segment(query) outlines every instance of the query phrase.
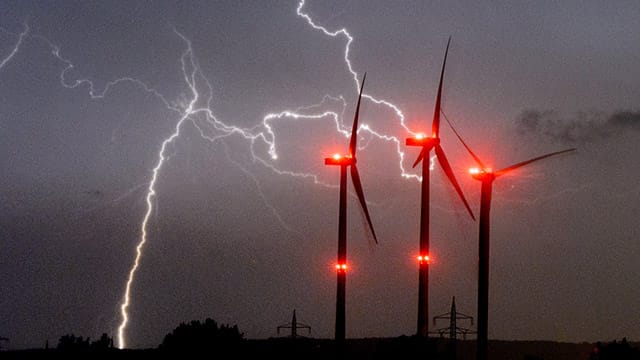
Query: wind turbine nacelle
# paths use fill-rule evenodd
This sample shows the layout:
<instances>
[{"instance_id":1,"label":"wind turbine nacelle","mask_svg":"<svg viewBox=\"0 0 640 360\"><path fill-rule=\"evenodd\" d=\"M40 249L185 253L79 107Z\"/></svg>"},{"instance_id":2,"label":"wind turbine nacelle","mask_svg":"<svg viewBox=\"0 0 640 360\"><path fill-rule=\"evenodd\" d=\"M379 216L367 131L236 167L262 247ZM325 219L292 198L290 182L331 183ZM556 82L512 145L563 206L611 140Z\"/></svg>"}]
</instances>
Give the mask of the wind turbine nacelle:
<instances>
[{"instance_id":1,"label":"wind turbine nacelle","mask_svg":"<svg viewBox=\"0 0 640 360\"><path fill-rule=\"evenodd\" d=\"M353 157L349 156L344 156L340 154L335 154L331 157L325 158L325 165L339 165L344 166L351 165L355 163L355 159Z\"/></svg>"},{"instance_id":2,"label":"wind turbine nacelle","mask_svg":"<svg viewBox=\"0 0 640 360\"><path fill-rule=\"evenodd\" d=\"M492 181L495 177L495 175L490 168L485 169L475 168L470 168L469 171L470 175L475 179L480 181L484 181L487 180Z\"/></svg>"},{"instance_id":3,"label":"wind turbine nacelle","mask_svg":"<svg viewBox=\"0 0 640 360\"><path fill-rule=\"evenodd\" d=\"M419 134L414 137L406 138L406 145L409 146L413 146L432 147L439 144L440 140L439 138L433 137L428 137L422 134Z\"/></svg>"}]
</instances>

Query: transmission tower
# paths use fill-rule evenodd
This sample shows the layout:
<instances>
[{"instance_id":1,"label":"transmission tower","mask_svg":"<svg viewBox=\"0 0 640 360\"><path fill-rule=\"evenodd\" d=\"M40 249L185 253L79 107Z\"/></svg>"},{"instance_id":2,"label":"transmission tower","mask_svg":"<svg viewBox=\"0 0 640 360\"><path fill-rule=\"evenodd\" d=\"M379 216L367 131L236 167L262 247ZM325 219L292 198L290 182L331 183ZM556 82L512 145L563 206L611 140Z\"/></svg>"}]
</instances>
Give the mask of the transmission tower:
<instances>
[{"instance_id":1,"label":"transmission tower","mask_svg":"<svg viewBox=\"0 0 640 360\"><path fill-rule=\"evenodd\" d=\"M450 359L456 359L457 354L457 335L462 335L464 340L466 340L466 335L476 333L474 330L458 326L458 320L469 320L472 327L473 325L473 317L456 311L455 295L452 299L450 312L439 315L433 317L433 322L435 327L437 320L449 320L449 326L447 327L434 330L441 338L444 338L444 334L449 333L449 340L448 345L449 349Z\"/></svg>"},{"instance_id":2,"label":"transmission tower","mask_svg":"<svg viewBox=\"0 0 640 360\"><path fill-rule=\"evenodd\" d=\"M291 331L290 338L294 339L298 337L297 332L298 329L308 329L308 333L311 334L311 327L308 325L301 323L297 323L295 308L293 311L292 321L290 323L283 325L278 326L277 329L277 333L280 334L280 329L291 329Z\"/></svg>"}]
</instances>

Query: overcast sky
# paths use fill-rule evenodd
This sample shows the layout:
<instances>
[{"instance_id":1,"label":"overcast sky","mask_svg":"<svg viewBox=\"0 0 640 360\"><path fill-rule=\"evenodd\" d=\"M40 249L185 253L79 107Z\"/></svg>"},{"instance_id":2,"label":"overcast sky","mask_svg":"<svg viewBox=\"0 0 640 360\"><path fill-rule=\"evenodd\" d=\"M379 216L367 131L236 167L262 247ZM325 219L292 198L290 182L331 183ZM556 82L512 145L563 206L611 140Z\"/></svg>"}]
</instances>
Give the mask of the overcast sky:
<instances>
[{"instance_id":1,"label":"overcast sky","mask_svg":"<svg viewBox=\"0 0 640 360\"><path fill-rule=\"evenodd\" d=\"M443 96L443 111L478 155L496 169L549 152L575 147L578 151L536 163L495 181L492 206L489 339L573 341L640 340L636 311L639 305L640 201L640 4L634 1L498 2L456 1L307 1L134 2L40 1L0 2L0 333L12 348L41 347L68 333L96 338L105 332L116 338L126 284L144 230L147 237L130 290L129 321L124 331L127 347L155 347L179 322L208 318L237 326L249 339L276 336L276 326L288 323L295 308L298 320L312 326L312 337L333 338L335 311L338 191L338 168L324 166L324 157L346 150L353 117L360 79L367 72L361 115L359 169L379 243L376 247L367 236L355 196L348 199L347 338L411 335L416 331L418 274L415 258L418 248L420 184L412 165L418 151L403 144L410 133L429 129L445 46L451 36ZM438 165L431 176L431 230L430 317L447 312L454 295L460 312L476 316L478 223L471 220ZM444 121L441 130L442 145L474 212L478 215L480 186L466 171L474 163Z\"/></svg>"}]
</instances>

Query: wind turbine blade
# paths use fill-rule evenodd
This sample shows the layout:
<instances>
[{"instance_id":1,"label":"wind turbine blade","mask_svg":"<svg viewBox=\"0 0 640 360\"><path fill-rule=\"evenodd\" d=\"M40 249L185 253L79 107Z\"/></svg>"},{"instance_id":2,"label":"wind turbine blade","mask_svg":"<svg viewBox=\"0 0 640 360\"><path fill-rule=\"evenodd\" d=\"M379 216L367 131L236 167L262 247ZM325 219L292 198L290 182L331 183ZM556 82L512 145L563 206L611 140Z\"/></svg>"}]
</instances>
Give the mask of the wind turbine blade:
<instances>
[{"instance_id":1,"label":"wind turbine blade","mask_svg":"<svg viewBox=\"0 0 640 360\"><path fill-rule=\"evenodd\" d=\"M377 245L378 242L372 223L367 207L362 186L361 182L357 168L354 163L351 167L351 176L354 186L357 195L369 226L374 239Z\"/></svg>"},{"instance_id":2,"label":"wind turbine blade","mask_svg":"<svg viewBox=\"0 0 640 360\"><path fill-rule=\"evenodd\" d=\"M423 160L424 156L424 153L425 151L423 147L422 149L419 154L419 155L415 161L412 167L414 168Z\"/></svg>"},{"instance_id":3,"label":"wind turbine blade","mask_svg":"<svg viewBox=\"0 0 640 360\"><path fill-rule=\"evenodd\" d=\"M349 149L351 157L355 158L356 154L357 144L357 136L358 124L359 112L362 94L363 92L364 84L366 77L366 71L363 76L363 79L360 87L360 91L357 103L356 110L353 122Z\"/></svg>"},{"instance_id":4,"label":"wind turbine blade","mask_svg":"<svg viewBox=\"0 0 640 360\"><path fill-rule=\"evenodd\" d=\"M435 146L435 152L437 156L438 160L447 176L462 200L472 219L475 221L475 217L468 203L465 198L463 193L455 177L448 161L440 145Z\"/></svg>"},{"instance_id":5,"label":"wind turbine blade","mask_svg":"<svg viewBox=\"0 0 640 360\"><path fill-rule=\"evenodd\" d=\"M434 137L439 137L440 114L441 110L441 98L442 92L443 80L445 69L447 56L450 43L451 37L449 37L445 53L439 84L436 101L432 126L432 133Z\"/></svg>"},{"instance_id":6,"label":"wind turbine blade","mask_svg":"<svg viewBox=\"0 0 640 360\"><path fill-rule=\"evenodd\" d=\"M453 126L446 116L445 115L445 119L455 134L469 153L474 159L482 169L486 169L487 167L480 159L470 148L465 142L460 135Z\"/></svg>"},{"instance_id":7,"label":"wind turbine blade","mask_svg":"<svg viewBox=\"0 0 640 360\"><path fill-rule=\"evenodd\" d=\"M568 149L551 153L533 158L519 163L515 164L503 169L499 170L494 173L496 177L503 175L506 173L536 161L556 155L576 150L576 148L570 148L572 149Z\"/></svg>"}]
</instances>

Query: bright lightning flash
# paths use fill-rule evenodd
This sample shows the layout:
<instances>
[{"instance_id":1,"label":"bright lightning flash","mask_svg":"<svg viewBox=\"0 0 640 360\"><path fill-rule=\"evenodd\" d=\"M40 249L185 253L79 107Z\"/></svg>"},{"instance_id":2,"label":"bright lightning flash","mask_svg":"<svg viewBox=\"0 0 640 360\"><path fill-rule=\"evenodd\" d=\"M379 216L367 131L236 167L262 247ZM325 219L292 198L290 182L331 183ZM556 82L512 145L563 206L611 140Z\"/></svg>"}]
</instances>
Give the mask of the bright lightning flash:
<instances>
[{"instance_id":1,"label":"bright lightning flash","mask_svg":"<svg viewBox=\"0 0 640 360\"><path fill-rule=\"evenodd\" d=\"M269 161L258 155L253 149L257 139L267 144L269 157L273 161L278 159L276 144L276 136L271 125L272 121L287 118L296 120L301 119L315 119L332 118L335 123L337 131L346 137L350 136L349 130L340 125L340 115L334 112L309 113L315 106L301 107L293 111L285 111L269 114L264 117L261 124L263 131L256 131L257 127L250 129L243 129L223 123L216 118L210 106L211 96L203 107L197 107L199 95L195 80L203 81L212 95L211 86L195 62L191 42L184 36L176 31L187 45L187 49L182 57L182 74L191 91L192 99L183 111L173 133L163 141L158 157L158 161L152 172L152 178L150 182L146 199L148 208L141 225L142 236L136 248L136 257L128 278L121 308L122 321L118 329L118 348L126 348L125 332L129 319L127 310L130 303L130 293L132 284L142 256L142 250L147 240L147 224L153 209L153 198L156 194L155 189L156 180L165 160L165 150L168 144L179 136L181 127L185 120L190 120L197 128L203 138L213 141L233 135L239 135L250 141L250 147L253 160L260 163L278 174L283 175L313 179L314 183L326 186L332 186L319 181L317 175L278 169ZM359 90L358 75L353 69L349 56L350 46L354 39L344 28L335 32L331 32L315 23L310 16L302 11L305 1L301 0L297 9L297 14L308 22L310 26L331 37L344 36L347 40L344 53L344 60L350 73L353 77L356 91ZM403 166L404 153L400 150L401 142L397 137L383 134L373 130L368 124L362 124L358 130L368 132L375 137L395 143L399 159L399 165L401 176L405 178L412 178L420 180L419 176L407 173ZM387 101L378 99L363 93L363 97L376 104L385 106L390 108L396 113L401 125L408 133L413 134L404 123L404 116L398 107ZM282 224L289 229L276 212L274 212ZM212 128L215 132L211 135L206 128ZM326 96L324 100L332 97ZM267 198L261 193L263 199ZM246 173L246 169L240 168Z\"/></svg>"},{"instance_id":2,"label":"bright lightning flash","mask_svg":"<svg viewBox=\"0 0 640 360\"><path fill-rule=\"evenodd\" d=\"M25 24L25 30L19 34L16 44L11 52L0 61L0 71L17 54L24 39L29 36L46 42L51 49L52 55L66 65L60 74L60 83L66 88L87 87L91 99L103 99L113 87L125 83L132 83L159 99L167 109L177 114L177 121L173 132L162 141L147 189L146 200L147 208L140 226L141 234L136 249L134 262L129 271L120 308L121 321L117 330L117 346L124 349L127 345L125 332L130 319L128 309L131 303L131 290L148 238L147 228L153 209L154 199L156 195L156 183L167 159L166 150L178 138L185 123L191 123L199 132L202 137L212 142L235 136L239 136L248 141L253 161L262 165L279 175L311 180L316 184L329 187L336 186L320 181L316 174L279 169L274 163L278 158L276 138L272 123L283 119L296 120L333 119L337 132L348 138L350 134L349 126L345 127L340 120L341 114L331 111L317 112L325 101L341 101L344 109L346 105L345 98L326 95L319 104L268 114L253 128L242 128L225 123L216 118L212 109L213 93L211 85L197 64L191 42L187 37L175 30L176 35L182 39L186 47L180 58L182 76L189 89L189 99L175 102L168 101L166 97L147 84L135 78L125 77L108 82L101 91L96 90L93 81L89 79L68 80L67 75L74 67L73 63L62 56L59 48L46 38L38 35L29 35L29 27ZM353 79L356 92L359 92L359 75L353 68L349 57L350 46L354 39L345 28L333 32L315 23L311 17L303 11L305 0L300 0L297 9L297 15L305 20L313 28L332 38L344 37L346 41L344 52L344 62ZM366 132L381 140L394 143L398 154L400 174L402 178L421 180L418 175L405 172L403 164L404 154L401 150L401 142L399 138L376 131L368 124L362 123L357 132ZM362 97L375 104L389 108L395 113L402 128L411 135L416 135L406 126L404 114L397 106L385 100L377 99L370 95L364 93ZM227 158L253 179L260 194L284 228L293 231L290 227L286 225L273 206L269 205L257 182L256 178L238 163L232 160L227 153ZM268 149L266 159L255 151L256 144L266 145ZM204 84L204 92L197 86Z\"/></svg>"}]
</instances>

